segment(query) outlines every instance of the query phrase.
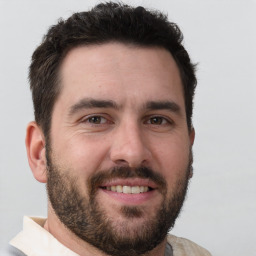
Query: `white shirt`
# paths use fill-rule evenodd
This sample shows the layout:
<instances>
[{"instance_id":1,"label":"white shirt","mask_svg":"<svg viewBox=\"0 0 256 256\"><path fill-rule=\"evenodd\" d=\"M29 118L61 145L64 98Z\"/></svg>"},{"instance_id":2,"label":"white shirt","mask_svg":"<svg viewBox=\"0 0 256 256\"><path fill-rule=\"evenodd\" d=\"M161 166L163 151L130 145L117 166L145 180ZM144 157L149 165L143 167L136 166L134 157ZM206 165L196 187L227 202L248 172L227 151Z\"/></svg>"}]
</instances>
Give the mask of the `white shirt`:
<instances>
[{"instance_id":1,"label":"white shirt","mask_svg":"<svg viewBox=\"0 0 256 256\"><path fill-rule=\"evenodd\" d=\"M33 217L29 217L25 216L23 220L23 230L13 239L10 242L11 245L17 248L29 256L80 256L59 242L53 235L43 228L44 224L46 220L45 218Z\"/></svg>"},{"instance_id":2,"label":"white shirt","mask_svg":"<svg viewBox=\"0 0 256 256\"><path fill-rule=\"evenodd\" d=\"M23 230L13 239L10 242L11 245L17 248L28 256L80 256L68 248L59 242L53 235L43 228L46 219L37 217L29 217L25 216L23 220ZM171 245L173 252L173 256L212 256L209 252L203 248L187 239L177 237L172 235L168 235L167 238L168 243Z\"/></svg>"}]
</instances>

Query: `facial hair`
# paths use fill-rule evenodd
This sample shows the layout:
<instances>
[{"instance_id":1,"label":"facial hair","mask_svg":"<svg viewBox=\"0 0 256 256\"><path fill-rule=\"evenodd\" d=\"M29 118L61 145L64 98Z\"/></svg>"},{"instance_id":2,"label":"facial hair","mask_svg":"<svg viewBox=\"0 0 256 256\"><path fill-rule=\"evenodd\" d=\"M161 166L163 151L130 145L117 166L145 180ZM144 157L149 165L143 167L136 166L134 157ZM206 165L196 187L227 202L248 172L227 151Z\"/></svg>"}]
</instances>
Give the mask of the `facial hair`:
<instances>
[{"instance_id":1,"label":"facial hair","mask_svg":"<svg viewBox=\"0 0 256 256\"><path fill-rule=\"evenodd\" d=\"M71 175L74 171L69 169L61 168L53 162L50 156L50 150L46 148L47 166L47 173L48 179L47 186L48 196L53 209L60 220L66 227L78 237L84 241L92 245L108 255L119 256L133 256L142 255L152 250L164 240L168 232L174 225L175 221L178 216L184 201L188 187L189 175L192 170L192 152L187 170L183 171L184 176L179 179L172 190L172 194L167 195L167 184L163 176L149 168L144 166L136 168L122 167L116 167L109 170L99 171L89 177L85 186L87 186L88 193L85 195L78 186L78 178ZM120 211L124 220L120 223L113 219L111 217L97 201L97 192L99 187L103 182L116 178L137 178L135 177L149 179L156 183L162 196L162 201L159 207L155 211L154 217L146 218L144 210L139 206L123 206ZM145 218L145 220L139 225L135 225L131 228L127 223L131 223L135 218Z\"/></svg>"}]
</instances>

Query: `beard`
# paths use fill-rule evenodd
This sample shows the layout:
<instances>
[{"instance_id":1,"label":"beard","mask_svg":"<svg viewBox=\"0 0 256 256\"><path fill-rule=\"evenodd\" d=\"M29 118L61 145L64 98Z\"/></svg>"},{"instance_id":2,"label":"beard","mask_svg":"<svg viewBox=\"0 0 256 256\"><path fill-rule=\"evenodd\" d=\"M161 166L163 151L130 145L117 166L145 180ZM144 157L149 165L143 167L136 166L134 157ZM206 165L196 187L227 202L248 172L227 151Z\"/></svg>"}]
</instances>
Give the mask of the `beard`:
<instances>
[{"instance_id":1,"label":"beard","mask_svg":"<svg viewBox=\"0 0 256 256\"><path fill-rule=\"evenodd\" d=\"M109 170L99 171L89 177L85 185L87 193L82 192L78 185L78 181L79 177L75 177L71 174L76 172L66 168L62 168L52 161L50 153L52 151L46 148L47 166L47 173L48 179L47 186L48 196L53 209L60 220L66 227L78 237L84 241L92 245L108 255L119 256L133 256L142 255L152 250L164 240L169 230L173 227L182 207L186 194L188 186L189 176L192 171L192 152L191 152L187 170L180 172L184 174L174 185L171 192L167 195L167 184L163 176L149 168L143 166L138 168L120 167L116 167ZM136 177L148 179L157 184L159 192L162 194L162 200L159 207L155 209L154 216L148 217L142 206L123 206L120 210L122 221L114 219L105 210L99 203L97 199L97 192L101 184L113 178L136 178ZM135 222L139 219L144 221Z\"/></svg>"}]
</instances>

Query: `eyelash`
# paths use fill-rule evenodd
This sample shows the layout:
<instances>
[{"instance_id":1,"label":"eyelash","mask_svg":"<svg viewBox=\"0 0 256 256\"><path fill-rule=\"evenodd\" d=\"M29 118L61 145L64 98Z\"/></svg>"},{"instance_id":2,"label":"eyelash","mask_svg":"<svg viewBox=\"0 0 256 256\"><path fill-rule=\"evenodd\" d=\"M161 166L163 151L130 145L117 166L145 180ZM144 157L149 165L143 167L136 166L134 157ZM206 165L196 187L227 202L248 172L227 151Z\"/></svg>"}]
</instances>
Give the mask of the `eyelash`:
<instances>
[{"instance_id":1,"label":"eyelash","mask_svg":"<svg viewBox=\"0 0 256 256\"><path fill-rule=\"evenodd\" d=\"M172 122L170 119L163 116L161 116L155 115L157 116L153 116L147 117L145 124L146 123L152 121L154 119L160 119L161 121L160 125L159 123L155 124L149 123L151 125L161 126L162 125L168 125L173 124L173 120Z\"/></svg>"},{"instance_id":2,"label":"eyelash","mask_svg":"<svg viewBox=\"0 0 256 256\"><path fill-rule=\"evenodd\" d=\"M114 123L111 119L99 114L100 115L95 115L97 114L88 116L87 117L82 119L82 123L88 123L93 126L99 126L107 124L112 124ZM147 124L154 126L159 126L172 125L173 123L173 121L166 117L158 115L154 115L156 116L148 116L143 120L146 120L142 123ZM156 124L149 122L153 120L154 118L156 122L160 119L160 123L155 123ZM93 119L97 119L95 118L100 119L99 123L91 121ZM103 118L105 120L102 124L101 122Z\"/></svg>"},{"instance_id":3,"label":"eyelash","mask_svg":"<svg viewBox=\"0 0 256 256\"><path fill-rule=\"evenodd\" d=\"M93 125L97 126L104 125L107 123L112 123L114 122L110 121L110 118L105 117L101 115L89 115L91 116L87 116L87 117L82 119L82 123L88 123L93 126ZM95 119L97 118L100 119L101 122L103 118L104 119L106 120L102 123L91 122L90 120Z\"/></svg>"}]
</instances>

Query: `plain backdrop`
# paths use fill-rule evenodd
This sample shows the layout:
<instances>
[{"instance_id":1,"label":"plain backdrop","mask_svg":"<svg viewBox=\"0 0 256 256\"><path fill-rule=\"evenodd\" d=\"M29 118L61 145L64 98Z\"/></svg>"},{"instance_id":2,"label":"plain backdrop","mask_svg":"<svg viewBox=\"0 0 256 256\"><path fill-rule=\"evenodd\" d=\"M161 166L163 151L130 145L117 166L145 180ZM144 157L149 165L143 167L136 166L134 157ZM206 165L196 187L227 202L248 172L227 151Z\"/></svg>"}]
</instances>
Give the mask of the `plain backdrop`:
<instances>
[{"instance_id":1,"label":"plain backdrop","mask_svg":"<svg viewBox=\"0 0 256 256\"><path fill-rule=\"evenodd\" d=\"M192 240L207 248L216 256L256 256L256 250L256 136L256 70L256 1L244 0L186 0L129 1L127 3L158 9L168 14L169 20L176 22L184 33L184 43L193 61L198 63L198 85L195 98L194 121L196 132L196 139L194 147L194 176L190 185L189 194L181 214L172 233ZM59 17L68 18L73 12L87 10L99 1L73 0L52 1L24 0L0 0L0 144L0 247L6 244L22 227L22 215L46 215L46 207L47 199L44 186L34 180L27 162L24 142L26 125L33 117L32 103L27 76L32 53L50 26L56 23Z\"/></svg>"}]
</instances>

